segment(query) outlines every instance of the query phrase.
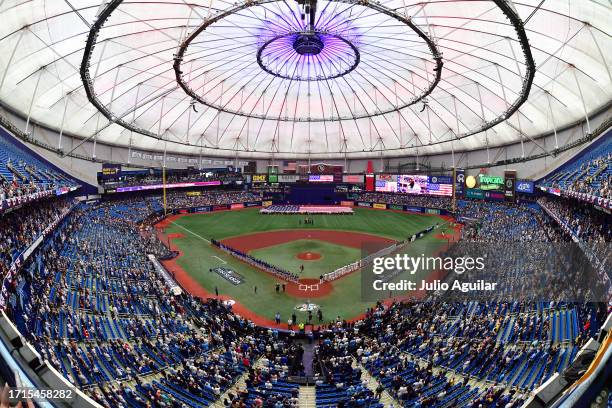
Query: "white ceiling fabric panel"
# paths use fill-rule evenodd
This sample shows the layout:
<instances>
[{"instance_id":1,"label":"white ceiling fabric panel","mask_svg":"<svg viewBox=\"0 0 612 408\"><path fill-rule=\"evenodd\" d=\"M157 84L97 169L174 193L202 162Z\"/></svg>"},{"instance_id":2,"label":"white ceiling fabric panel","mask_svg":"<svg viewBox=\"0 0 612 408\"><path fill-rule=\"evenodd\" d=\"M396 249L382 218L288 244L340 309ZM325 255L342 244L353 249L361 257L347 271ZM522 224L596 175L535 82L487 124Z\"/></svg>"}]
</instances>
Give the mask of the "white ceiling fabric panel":
<instances>
[{"instance_id":1,"label":"white ceiling fabric panel","mask_svg":"<svg viewBox=\"0 0 612 408\"><path fill-rule=\"evenodd\" d=\"M183 153L232 155L241 152L293 157L320 155L342 157L370 152L377 155L430 154L511 143L532 138L581 119L609 104L612 98L612 74L611 3L606 1L526 0L510 2L524 28L536 69L526 101L508 118L506 114L523 95L529 65L520 36L508 15L493 1L450 1L388 0L366 5L348 0L318 0L313 24L300 16L305 11L294 1L257 0L246 3L216 0L138 0L120 1L6 0L0 3L0 98L6 106L45 125L100 142ZM80 71L90 31L109 4L114 8L97 32L86 70L95 102L89 97ZM437 82L436 57L444 63ZM484 133L484 124L500 121Z\"/></svg>"}]
</instances>

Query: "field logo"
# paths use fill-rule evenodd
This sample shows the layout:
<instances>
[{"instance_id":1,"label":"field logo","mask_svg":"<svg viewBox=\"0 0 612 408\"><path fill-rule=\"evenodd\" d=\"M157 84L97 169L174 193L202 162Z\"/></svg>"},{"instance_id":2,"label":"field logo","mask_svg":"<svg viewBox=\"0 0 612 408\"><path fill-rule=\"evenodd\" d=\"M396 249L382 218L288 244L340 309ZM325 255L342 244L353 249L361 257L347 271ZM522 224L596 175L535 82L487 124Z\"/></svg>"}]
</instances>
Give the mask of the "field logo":
<instances>
[{"instance_id":1,"label":"field logo","mask_svg":"<svg viewBox=\"0 0 612 408\"><path fill-rule=\"evenodd\" d=\"M227 299L222 302L223 305L227 307L231 307L235 305L236 303L236 301L232 299Z\"/></svg>"},{"instance_id":2,"label":"field logo","mask_svg":"<svg viewBox=\"0 0 612 408\"><path fill-rule=\"evenodd\" d=\"M295 308L294 309L301 312L315 311L315 310L319 309L319 306L318 305L313 303L308 302L295 306Z\"/></svg>"}]
</instances>

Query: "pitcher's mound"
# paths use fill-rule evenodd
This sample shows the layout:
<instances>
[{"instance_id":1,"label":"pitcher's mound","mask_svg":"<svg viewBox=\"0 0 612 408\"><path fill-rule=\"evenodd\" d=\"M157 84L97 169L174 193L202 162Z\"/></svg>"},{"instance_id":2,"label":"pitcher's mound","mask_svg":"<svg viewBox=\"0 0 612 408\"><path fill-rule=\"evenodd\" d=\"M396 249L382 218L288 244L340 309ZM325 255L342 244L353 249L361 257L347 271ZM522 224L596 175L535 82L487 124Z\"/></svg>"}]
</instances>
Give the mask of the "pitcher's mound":
<instances>
[{"instance_id":1,"label":"pitcher's mound","mask_svg":"<svg viewBox=\"0 0 612 408\"><path fill-rule=\"evenodd\" d=\"M314 252L302 252L298 254L297 253L296 257L301 260L311 261L320 259L321 257L322 256L318 253Z\"/></svg>"}]
</instances>

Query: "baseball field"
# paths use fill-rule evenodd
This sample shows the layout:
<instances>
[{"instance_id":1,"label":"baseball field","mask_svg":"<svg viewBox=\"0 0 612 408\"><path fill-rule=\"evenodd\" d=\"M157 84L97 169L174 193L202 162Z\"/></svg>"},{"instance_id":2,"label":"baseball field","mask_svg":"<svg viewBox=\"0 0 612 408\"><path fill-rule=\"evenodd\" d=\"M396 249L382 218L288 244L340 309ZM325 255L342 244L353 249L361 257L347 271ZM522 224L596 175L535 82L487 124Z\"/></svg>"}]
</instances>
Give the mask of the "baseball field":
<instances>
[{"instance_id":1,"label":"baseball field","mask_svg":"<svg viewBox=\"0 0 612 408\"><path fill-rule=\"evenodd\" d=\"M235 311L259 324L274 326L274 315L279 312L284 326L294 313L300 321L306 321L308 304L322 312L324 323L339 318L349 320L361 315L374 303L362 298L362 271L358 270L328 283L320 284L319 276L361 259L367 250L389 246L431 226L436 226L433 232L408 245L405 251L416 256L423 253L427 255L446 247L450 236L456 236L458 230L450 224L447 217L393 211L356 208L354 215L313 215L313 224L304 224L302 215L262 215L257 208L232 211L172 215L157 225L158 236L181 254L177 258L163 262L165 266L188 291L197 296L207 297L216 296L232 303ZM211 238L300 277L298 283L286 282L271 274L244 262L212 245ZM239 277L240 284L215 272L218 267ZM395 298L401 294L389 293L386 297ZM319 323L315 316L312 323ZM424 278L416 275L413 279Z\"/></svg>"}]
</instances>

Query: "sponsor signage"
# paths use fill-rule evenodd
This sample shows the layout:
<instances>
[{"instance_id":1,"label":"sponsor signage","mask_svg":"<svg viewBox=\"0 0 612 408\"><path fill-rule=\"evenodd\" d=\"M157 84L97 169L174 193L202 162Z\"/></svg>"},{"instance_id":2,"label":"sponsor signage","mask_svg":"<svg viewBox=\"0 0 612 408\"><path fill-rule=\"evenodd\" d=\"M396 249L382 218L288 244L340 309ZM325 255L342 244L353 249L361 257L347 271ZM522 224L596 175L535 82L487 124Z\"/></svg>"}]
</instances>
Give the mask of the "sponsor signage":
<instances>
[{"instance_id":1,"label":"sponsor signage","mask_svg":"<svg viewBox=\"0 0 612 408\"><path fill-rule=\"evenodd\" d=\"M341 201L340 204L342 206L348 207L352 207L354 206L354 202L352 201Z\"/></svg>"},{"instance_id":2,"label":"sponsor signage","mask_svg":"<svg viewBox=\"0 0 612 408\"><path fill-rule=\"evenodd\" d=\"M199 191L190 191L192 192L187 192L186 195L189 196L200 196L201 194L201 192Z\"/></svg>"},{"instance_id":3,"label":"sponsor signage","mask_svg":"<svg viewBox=\"0 0 612 408\"><path fill-rule=\"evenodd\" d=\"M228 209L228 205L216 205L212 207L213 212L214 211L222 210L226 210Z\"/></svg>"},{"instance_id":4,"label":"sponsor signage","mask_svg":"<svg viewBox=\"0 0 612 408\"><path fill-rule=\"evenodd\" d=\"M366 174L365 177L365 190L368 191L375 191L375 178L374 174Z\"/></svg>"},{"instance_id":5,"label":"sponsor signage","mask_svg":"<svg viewBox=\"0 0 612 408\"><path fill-rule=\"evenodd\" d=\"M506 170L504 173L504 189L503 189L505 197L510 201L514 201L516 193L515 189L516 181L516 171L512 170Z\"/></svg>"},{"instance_id":6,"label":"sponsor signage","mask_svg":"<svg viewBox=\"0 0 612 408\"><path fill-rule=\"evenodd\" d=\"M534 182L529 180L518 180L516 183L516 191L520 193L533 194L534 192Z\"/></svg>"},{"instance_id":7,"label":"sponsor signage","mask_svg":"<svg viewBox=\"0 0 612 408\"><path fill-rule=\"evenodd\" d=\"M440 214L440 210L439 209L425 208L425 213L428 214L433 214L438 215Z\"/></svg>"},{"instance_id":8,"label":"sponsor signage","mask_svg":"<svg viewBox=\"0 0 612 408\"><path fill-rule=\"evenodd\" d=\"M236 286L242 284L244 281L243 276L231 269L226 267L216 267L211 270L216 273L225 279L232 284Z\"/></svg>"},{"instance_id":9,"label":"sponsor signage","mask_svg":"<svg viewBox=\"0 0 612 408\"><path fill-rule=\"evenodd\" d=\"M290 174L292 175L278 175L278 182L283 183L296 183L300 178L300 176L295 174Z\"/></svg>"},{"instance_id":10,"label":"sponsor signage","mask_svg":"<svg viewBox=\"0 0 612 408\"><path fill-rule=\"evenodd\" d=\"M230 209L234 210L235 209L241 209L245 208L245 205L241 203L230 204Z\"/></svg>"},{"instance_id":11,"label":"sponsor signage","mask_svg":"<svg viewBox=\"0 0 612 408\"><path fill-rule=\"evenodd\" d=\"M385 209L387 208L386 204L382 203L374 203L373 206L373 208L378 209Z\"/></svg>"},{"instance_id":12,"label":"sponsor signage","mask_svg":"<svg viewBox=\"0 0 612 408\"><path fill-rule=\"evenodd\" d=\"M505 196L506 195L502 192L486 191L485 193L484 191L485 198L496 200L503 200Z\"/></svg>"},{"instance_id":13,"label":"sponsor signage","mask_svg":"<svg viewBox=\"0 0 612 408\"><path fill-rule=\"evenodd\" d=\"M253 207L260 206L261 204L261 202L248 202L243 205L246 207Z\"/></svg>"},{"instance_id":14,"label":"sponsor signage","mask_svg":"<svg viewBox=\"0 0 612 408\"><path fill-rule=\"evenodd\" d=\"M265 183L267 180L267 176L264 174L255 174L257 175L252 175L252 183Z\"/></svg>"},{"instance_id":15,"label":"sponsor signage","mask_svg":"<svg viewBox=\"0 0 612 408\"><path fill-rule=\"evenodd\" d=\"M428 178L428 182L430 183L437 184L452 184L452 177L450 176L429 176Z\"/></svg>"},{"instance_id":16,"label":"sponsor signage","mask_svg":"<svg viewBox=\"0 0 612 408\"><path fill-rule=\"evenodd\" d=\"M334 182L334 175L330 174L315 174L309 176L309 182Z\"/></svg>"},{"instance_id":17,"label":"sponsor signage","mask_svg":"<svg viewBox=\"0 0 612 408\"><path fill-rule=\"evenodd\" d=\"M176 188L195 187L206 186L216 186L221 185L221 181L207 181L203 182L194 182L174 183L166 184L165 188L169 189ZM124 192L141 191L159 189L164 188L164 184L154 184L152 185L135 186L125 187L120 187L116 189L116 192Z\"/></svg>"},{"instance_id":18,"label":"sponsor signage","mask_svg":"<svg viewBox=\"0 0 612 408\"><path fill-rule=\"evenodd\" d=\"M121 171L122 167L120 164L102 163L102 178L104 179L117 177L121 175Z\"/></svg>"},{"instance_id":19,"label":"sponsor signage","mask_svg":"<svg viewBox=\"0 0 612 408\"><path fill-rule=\"evenodd\" d=\"M465 170L463 169L456 169L455 172L455 184L454 182L455 190L455 195L458 196L462 196L464 193L464 184L466 183L466 179Z\"/></svg>"},{"instance_id":20,"label":"sponsor signage","mask_svg":"<svg viewBox=\"0 0 612 408\"><path fill-rule=\"evenodd\" d=\"M402 205L392 204L390 206L389 204L389 209L394 210L402 210L404 209Z\"/></svg>"},{"instance_id":21,"label":"sponsor signage","mask_svg":"<svg viewBox=\"0 0 612 408\"><path fill-rule=\"evenodd\" d=\"M264 201L262 201L262 207L268 207L272 205L273 203L272 201L268 200Z\"/></svg>"},{"instance_id":22,"label":"sponsor signage","mask_svg":"<svg viewBox=\"0 0 612 408\"><path fill-rule=\"evenodd\" d=\"M423 207L408 207L410 206L406 207L405 211L412 212L414 212L421 213L423 209L421 208Z\"/></svg>"},{"instance_id":23,"label":"sponsor signage","mask_svg":"<svg viewBox=\"0 0 612 408\"><path fill-rule=\"evenodd\" d=\"M364 183L364 175L343 175L342 178L342 182L347 183L357 184Z\"/></svg>"},{"instance_id":24,"label":"sponsor signage","mask_svg":"<svg viewBox=\"0 0 612 408\"><path fill-rule=\"evenodd\" d=\"M484 193L482 190L478 189L475 189L469 188L465 190L465 196L468 198L484 199Z\"/></svg>"},{"instance_id":25,"label":"sponsor signage","mask_svg":"<svg viewBox=\"0 0 612 408\"><path fill-rule=\"evenodd\" d=\"M211 211L211 207L209 206L205 206L207 207L198 207L194 208L194 212L209 212Z\"/></svg>"},{"instance_id":26,"label":"sponsor signage","mask_svg":"<svg viewBox=\"0 0 612 408\"><path fill-rule=\"evenodd\" d=\"M484 184L490 184L503 185L505 180L501 177L485 175L486 174L480 174L479 177L479 181L481 185Z\"/></svg>"},{"instance_id":27,"label":"sponsor signage","mask_svg":"<svg viewBox=\"0 0 612 408\"><path fill-rule=\"evenodd\" d=\"M362 207L371 207L371 203L365 202L357 202L357 206Z\"/></svg>"}]
</instances>

